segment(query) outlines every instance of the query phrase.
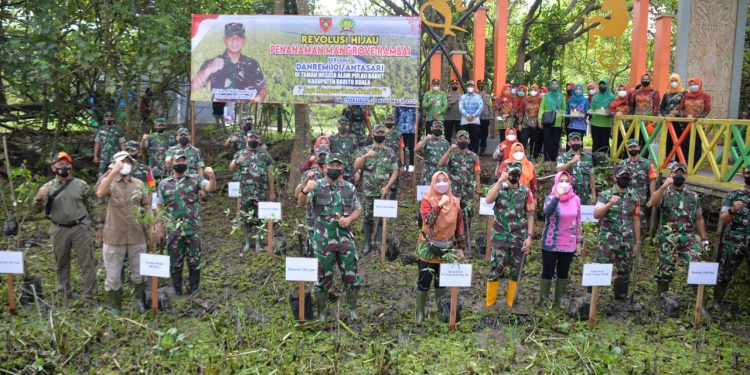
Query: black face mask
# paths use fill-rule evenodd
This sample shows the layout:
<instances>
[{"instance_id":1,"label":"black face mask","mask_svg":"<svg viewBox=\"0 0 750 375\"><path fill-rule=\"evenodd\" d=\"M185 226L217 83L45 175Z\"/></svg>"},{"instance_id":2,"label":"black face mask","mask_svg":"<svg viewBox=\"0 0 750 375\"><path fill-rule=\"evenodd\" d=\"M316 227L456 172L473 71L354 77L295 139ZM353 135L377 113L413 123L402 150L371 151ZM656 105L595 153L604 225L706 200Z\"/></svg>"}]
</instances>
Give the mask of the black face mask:
<instances>
[{"instance_id":1,"label":"black face mask","mask_svg":"<svg viewBox=\"0 0 750 375\"><path fill-rule=\"evenodd\" d=\"M582 145L583 144L579 144L577 143L575 144L571 144L571 149L575 151L579 151L581 149Z\"/></svg>"},{"instance_id":2,"label":"black face mask","mask_svg":"<svg viewBox=\"0 0 750 375\"><path fill-rule=\"evenodd\" d=\"M607 88L606 86L599 86L599 91L602 93L606 92Z\"/></svg>"},{"instance_id":3,"label":"black face mask","mask_svg":"<svg viewBox=\"0 0 750 375\"><path fill-rule=\"evenodd\" d=\"M650 81L646 80L642 80L641 82L641 86L644 87L648 87L650 85Z\"/></svg>"},{"instance_id":4,"label":"black face mask","mask_svg":"<svg viewBox=\"0 0 750 375\"><path fill-rule=\"evenodd\" d=\"M441 130L433 130L432 133L434 136L439 137L443 135L443 131Z\"/></svg>"},{"instance_id":5,"label":"black face mask","mask_svg":"<svg viewBox=\"0 0 750 375\"><path fill-rule=\"evenodd\" d=\"M458 90L458 86L451 86L451 90L453 91L457 91Z\"/></svg>"},{"instance_id":6,"label":"black face mask","mask_svg":"<svg viewBox=\"0 0 750 375\"><path fill-rule=\"evenodd\" d=\"M389 129L394 128L392 127L396 124L392 123L386 123L385 126Z\"/></svg>"},{"instance_id":7,"label":"black face mask","mask_svg":"<svg viewBox=\"0 0 750 375\"><path fill-rule=\"evenodd\" d=\"M254 149L258 147L259 143L259 141L255 140L251 140L249 141L248 142L248 146L252 149Z\"/></svg>"},{"instance_id":8,"label":"black face mask","mask_svg":"<svg viewBox=\"0 0 750 375\"><path fill-rule=\"evenodd\" d=\"M164 133L166 129L164 128L156 128L155 131L157 133Z\"/></svg>"},{"instance_id":9,"label":"black face mask","mask_svg":"<svg viewBox=\"0 0 750 375\"><path fill-rule=\"evenodd\" d=\"M457 142L457 146L462 150L467 148L469 144L469 142L461 141L462 142Z\"/></svg>"},{"instance_id":10,"label":"black face mask","mask_svg":"<svg viewBox=\"0 0 750 375\"><path fill-rule=\"evenodd\" d=\"M631 156L637 156L640 152L640 150L628 150L628 154Z\"/></svg>"},{"instance_id":11,"label":"black face mask","mask_svg":"<svg viewBox=\"0 0 750 375\"><path fill-rule=\"evenodd\" d=\"M628 188L630 184L631 180L631 178L629 177L617 177L616 182L619 187L624 188Z\"/></svg>"},{"instance_id":12,"label":"black face mask","mask_svg":"<svg viewBox=\"0 0 750 375\"><path fill-rule=\"evenodd\" d=\"M567 95L572 95L573 93L573 89L567 89L566 91Z\"/></svg>"},{"instance_id":13,"label":"black face mask","mask_svg":"<svg viewBox=\"0 0 750 375\"><path fill-rule=\"evenodd\" d=\"M326 176L331 179L334 180L338 180L340 177L342 173L342 170L338 169L329 168L326 173Z\"/></svg>"},{"instance_id":14,"label":"black face mask","mask_svg":"<svg viewBox=\"0 0 750 375\"><path fill-rule=\"evenodd\" d=\"M252 127L250 126L247 126L243 127L243 132L246 133L251 130L252 130Z\"/></svg>"},{"instance_id":15,"label":"black face mask","mask_svg":"<svg viewBox=\"0 0 750 375\"><path fill-rule=\"evenodd\" d=\"M105 119L105 123L106 125L110 125L114 124L114 120L112 119L107 119L106 121Z\"/></svg>"},{"instance_id":16,"label":"black face mask","mask_svg":"<svg viewBox=\"0 0 750 375\"><path fill-rule=\"evenodd\" d=\"M685 182L685 177L681 175L677 175L673 176L673 184L678 187L681 187Z\"/></svg>"},{"instance_id":17,"label":"black face mask","mask_svg":"<svg viewBox=\"0 0 750 375\"><path fill-rule=\"evenodd\" d=\"M517 184L518 183L520 179L520 175L514 174L510 175L509 175L508 179L510 183L515 184Z\"/></svg>"},{"instance_id":18,"label":"black face mask","mask_svg":"<svg viewBox=\"0 0 750 375\"><path fill-rule=\"evenodd\" d=\"M746 176L745 178L744 176L744 181L746 186L750 186L750 176Z\"/></svg>"},{"instance_id":19,"label":"black face mask","mask_svg":"<svg viewBox=\"0 0 750 375\"><path fill-rule=\"evenodd\" d=\"M339 133L343 135L346 134L347 134L348 129L345 127L339 127L338 129Z\"/></svg>"},{"instance_id":20,"label":"black face mask","mask_svg":"<svg viewBox=\"0 0 750 375\"><path fill-rule=\"evenodd\" d=\"M186 172L187 170L187 164L174 164L173 166L173 170L177 173L181 174Z\"/></svg>"},{"instance_id":21,"label":"black face mask","mask_svg":"<svg viewBox=\"0 0 750 375\"><path fill-rule=\"evenodd\" d=\"M189 143L189 141L188 137L180 137L179 140L180 145L185 146Z\"/></svg>"},{"instance_id":22,"label":"black face mask","mask_svg":"<svg viewBox=\"0 0 750 375\"><path fill-rule=\"evenodd\" d=\"M65 177L69 176L70 172L70 167L66 166L58 168L57 168L55 172L58 176Z\"/></svg>"},{"instance_id":23,"label":"black face mask","mask_svg":"<svg viewBox=\"0 0 750 375\"><path fill-rule=\"evenodd\" d=\"M375 135L374 138L375 143L383 143L385 139L385 136L383 135Z\"/></svg>"}]
</instances>

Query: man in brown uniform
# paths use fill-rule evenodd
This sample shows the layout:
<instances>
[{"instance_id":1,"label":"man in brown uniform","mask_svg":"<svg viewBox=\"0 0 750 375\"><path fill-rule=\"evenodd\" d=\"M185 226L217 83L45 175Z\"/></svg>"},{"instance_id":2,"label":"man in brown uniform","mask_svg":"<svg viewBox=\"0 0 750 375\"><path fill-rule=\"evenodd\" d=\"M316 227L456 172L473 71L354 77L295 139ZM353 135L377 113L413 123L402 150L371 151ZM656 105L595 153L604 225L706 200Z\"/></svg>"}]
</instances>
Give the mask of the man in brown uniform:
<instances>
[{"instance_id":1,"label":"man in brown uniform","mask_svg":"<svg viewBox=\"0 0 750 375\"><path fill-rule=\"evenodd\" d=\"M140 274L140 254L146 252L146 232L144 224L138 218L137 212L150 212L149 191L144 182L130 175L135 168L136 163L129 155L127 151L117 152L113 157L113 165L99 183L96 192L97 197L106 201L107 205L106 216L103 233L103 259L106 273L105 280L105 290L108 294L111 308L116 312L121 311L123 294L121 275L126 255L131 270L130 277L134 285L134 292L138 308L144 312L145 286L144 279ZM144 211L137 209L142 207Z\"/></svg>"},{"instance_id":2,"label":"man in brown uniform","mask_svg":"<svg viewBox=\"0 0 750 375\"><path fill-rule=\"evenodd\" d=\"M72 164L72 159L66 152L59 152L53 157L51 169L57 177L41 186L34 199L38 209L44 209L45 215L52 223L49 230L55 256L57 279L57 288L64 305L72 290L70 283L70 266L71 250L75 248L79 267L82 273L83 285L83 292L81 296L84 300L92 301L96 294L96 265L92 250L93 240L90 227L99 228L99 221L95 209L95 199L88 184L82 180L71 176Z\"/></svg>"}]
</instances>

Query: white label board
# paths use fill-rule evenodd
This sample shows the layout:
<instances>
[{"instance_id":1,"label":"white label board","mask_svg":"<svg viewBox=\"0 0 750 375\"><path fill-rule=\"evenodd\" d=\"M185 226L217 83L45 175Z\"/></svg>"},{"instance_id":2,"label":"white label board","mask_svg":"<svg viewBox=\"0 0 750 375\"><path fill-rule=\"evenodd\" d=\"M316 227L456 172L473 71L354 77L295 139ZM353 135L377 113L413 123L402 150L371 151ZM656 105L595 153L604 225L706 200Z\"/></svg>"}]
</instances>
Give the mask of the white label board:
<instances>
[{"instance_id":1,"label":"white label board","mask_svg":"<svg viewBox=\"0 0 750 375\"><path fill-rule=\"evenodd\" d=\"M494 216L494 208L495 202L493 202L489 204L486 203L486 197L481 197L480 200L479 214L483 216Z\"/></svg>"},{"instance_id":2,"label":"white label board","mask_svg":"<svg viewBox=\"0 0 750 375\"><path fill-rule=\"evenodd\" d=\"M154 276L162 278L170 278L170 257L166 255L162 255L145 253L140 253L140 274L143 276Z\"/></svg>"},{"instance_id":3,"label":"white label board","mask_svg":"<svg viewBox=\"0 0 750 375\"><path fill-rule=\"evenodd\" d=\"M258 219L270 219L276 221L282 220L281 202L258 202Z\"/></svg>"},{"instance_id":4,"label":"white label board","mask_svg":"<svg viewBox=\"0 0 750 375\"><path fill-rule=\"evenodd\" d=\"M407 167L407 171L410 173L413 173L414 172L414 168L416 168L412 165L410 165Z\"/></svg>"},{"instance_id":5,"label":"white label board","mask_svg":"<svg viewBox=\"0 0 750 375\"><path fill-rule=\"evenodd\" d=\"M234 198L239 197L240 193L240 182L229 182L228 185L228 196Z\"/></svg>"},{"instance_id":6,"label":"white label board","mask_svg":"<svg viewBox=\"0 0 750 375\"><path fill-rule=\"evenodd\" d=\"M611 285L612 279L613 264L609 263L596 263L592 264L584 264L582 279L582 286L607 286Z\"/></svg>"},{"instance_id":7,"label":"white label board","mask_svg":"<svg viewBox=\"0 0 750 375\"><path fill-rule=\"evenodd\" d=\"M423 197L429 190L429 185L418 185L416 188L416 198L420 203Z\"/></svg>"},{"instance_id":8,"label":"white label board","mask_svg":"<svg viewBox=\"0 0 750 375\"><path fill-rule=\"evenodd\" d=\"M157 202L158 197L156 192L154 192L153 194L152 192L151 203L151 208L152 210L156 210Z\"/></svg>"},{"instance_id":9,"label":"white label board","mask_svg":"<svg viewBox=\"0 0 750 375\"><path fill-rule=\"evenodd\" d=\"M593 215L594 215L594 210L595 206L593 205L581 205L581 221L582 223L593 222L598 222L598 219L595 219Z\"/></svg>"},{"instance_id":10,"label":"white label board","mask_svg":"<svg viewBox=\"0 0 750 375\"><path fill-rule=\"evenodd\" d=\"M318 277L318 259L314 258L286 257L285 274L285 279L288 281L317 281Z\"/></svg>"},{"instance_id":11,"label":"white label board","mask_svg":"<svg viewBox=\"0 0 750 375\"><path fill-rule=\"evenodd\" d=\"M693 284L716 285L717 281L719 264L711 262L690 262L688 273L688 284Z\"/></svg>"},{"instance_id":12,"label":"white label board","mask_svg":"<svg viewBox=\"0 0 750 375\"><path fill-rule=\"evenodd\" d=\"M440 266L440 276L439 285L442 287L471 287L472 271L472 264L442 263Z\"/></svg>"},{"instance_id":13,"label":"white label board","mask_svg":"<svg viewBox=\"0 0 750 375\"><path fill-rule=\"evenodd\" d=\"M0 251L0 273L5 274L23 274L24 272L23 252L7 251Z\"/></svg>"},{"instance_id":14,"label":"white label board","mask_svg":"<svg viewBox=\"0 0 750 375\"><path fill-rule=\"evenodd\" d=\"M398 201L394 200L384 200L374 199L373 217L393 218L397 218Z\"/></svg>"}]
</instances>

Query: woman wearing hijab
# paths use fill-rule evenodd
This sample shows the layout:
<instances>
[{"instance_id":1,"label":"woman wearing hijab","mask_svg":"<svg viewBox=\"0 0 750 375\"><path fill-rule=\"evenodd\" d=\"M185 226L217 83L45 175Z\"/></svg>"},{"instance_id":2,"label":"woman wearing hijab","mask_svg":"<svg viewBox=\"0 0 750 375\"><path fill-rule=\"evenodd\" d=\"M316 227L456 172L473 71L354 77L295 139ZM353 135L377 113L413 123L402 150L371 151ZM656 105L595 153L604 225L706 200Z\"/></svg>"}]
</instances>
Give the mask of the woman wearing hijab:
<instances>
[{"instance_id":1,"label":"woman wearing hijab","mask_svg":"<svg viewBox=\"0 0 750 375\"><path fill-rule=\"evenodd\" d=\"M596 85L593 81L592 81L587 84L587 91L584 95L588 100L590 105L591 104L593 97L597 92Z\"/></svg>"},{"instance_id":2,"label":"woman wearing hijab","mask_svg":"<svg viewBox=\"0 0 750 375\"><path fill-rule=\"evenodd\" d=\"M514 127L513 120L515 115L514 110L514 97L512 94L512 87L510 84L506 84L500 96L495 99L494 112L497 116L502 118L502 120L498 121L498 129L501 141L504 139L505 131L507 128Z\"/></svg>"},{"instance_id":3,"label":"woman wearing hijab","mask_svg":"<svg viewBox=\"0 0 750 375\"><path fill-rule=\"evenodd\" d=\"M517 136L517 132L513 127L506 129L505 133L505 137L503 141L499 143L497 148L493 154L493 160L498 161L498 165L505 160L509 159L512 149L512 145L518 141Z\"/></svg>"},{"instance_id":4,"label":"woman wearing hijab","mask_svg":"<svg viewBox=\"0 0 750 375\"><path fill-rule=\"evenodd\" d=\"M559 307L569 281L569 268L574 255L580 255L582 243L581 210L581 203L579 198L572 189L571 178L568 172L562 171L555 176L555 183L550 193L545 200L544 204L545 226L541 237L542 259L542 272L540 280L540 305L546 305L551 287L552 278L556 273L557 278L554 297L554 306Z\"/></svg>"},{"instance_id":5,"label":"woman wearing hijab","mask_svg":"<svg viewBox=\"0 0 750 375\"><path fill-rule=\"evenodd\" d=\"M609 110L611 116L620 115L632 115L632 101L631 94L627 85L622 84L618 86L616 93L617 98L610 103Z\"/></svg>"},{"instance_id":6,"label":"woman wearing hijab","mask_svg":"<svg viewBox=\"0 0 750 375\"><path fill-rule=\"evenodd\" d=\"M516 141L511 148L512 152L510 158L502 162L496 171L496 177L500 178L502 172L506 170L507 164L514 161L521 162L522 166L521 175L519 182L519 184L530 188L534 193L537 188L537 179L534 164L526 158L524 148L522 144Z\"/></svg>"},{"instance_id":7,"label":"woman wearing hijab","mask_svg":"<svg viewBox=\"0 0 750 375\"><path fill-rule=\"evenodd\" d=\"M581 117L570 118L566 130L566 136L569 136L573 132L578 132L583 140L587 130L587 124L586 115L591 107L588 100L584 95L584 87L582 83L579 83L575 85L573 93L566 106L566 115L581 114Z\"/></svg>"},{"instance_id":8,"label":"woman wearing hijab","mask_svg":"<svg viewBox=\"0 0 750 375\"><path fill-rule=\"evenodd\" d=\"M564 111L566 107L565 95L561 93L558 81L554 78L550 83L549 91L540 102L540 106L538 114L538 120L541 126L542 119L545 112L553 111L557 113L554 126L543 126L543 152L545 161L556 161L560 146L560 141L562 130L561 123L562 125Z\"/></svg>"},{"instance_id":9,"label":"woman wearing hijab","mask_svg":"<svg viewBox=\"0 0 750 375\"><path fill-rule=\"evenodd\" d=\"M678 117L679 113L678 108L686 92L682 84L680 74L674 73L670 75L670 81L669 86L661 101L660 108L660 115L664 117ZM675 132L678 138L684 133L687 123L683 122L673 122L672 124ZM668 156L674 147L674 142L671 136L667 135L667 142L666 155ZM687 158L689 149L689 143L686 139L681 145L683 155ZM675 154L672 160L677 159L677 154Z\"/></svg>"},{"instance_id":10,"label":"woman wearing hijab","mask_svg":"<svg viewBox=\"0 0 750 375\"><path fill-rule=\"evenodd\" d=\"M617 97L609 90L609 80L603 79L598 82L598 92L593 96L592 101L591 109L593 113L590 120L593 145L592 152L600 152L609 155L610 151L609 144L613 121L608 111L610 105Z\"/></svg>"},{"instance_id":11,"label":"woman wearing hijab","mask_svg":"<svg viewBox=\"0 0 750 375\"><path fill-rule=\"evenodd\" d=\"M445 294L446 289L439 286L440 263L451 261L457 257L460 261L464 256L463 251L465 244L464 224L459 199L452 195L449 175L442 171L437 171L432 177L431 183L427 193L423 196L420 206L420 214L423 222L418 241L416 253L418 260L418 272L416 306L416 322L421 323L424 318L424 311L430 285L434 285L436 301Z\"/></svg>"},{"instance_id":12,"label":"woman wearing hijab","mask_svg":"<svg viewBox=\"0 0 750 375\"><path fill-rule=\"evenodd\" d=\"M698 77L689 78L688 85L688 91L683 97L678 109L682 117L689 118L704 118L711 112L711 96L703 91L702 80ZM701 158L702 152L701 142L698 138L694 152L694 158L692 164L688 159L688 166L690 167ZM684 141L689 145L690 141L689 135ZM686 158L689 156L685 154Z\"/></svg>"},{"instance_id":13,"label":"woman wearing hijab","mask_svg":"<svg viewBox=\"0 0 750 375\"><path fill-rule=\"evenodd\" d=\"M538 117L540 106L542 99L539 93L539 85L533 84L530 89L528 95L524 100L518 111L521 119L522 128L520 137L520 141L524 146L529 148L531 153L532 159L536 160L542 151L542 129Z\"/></svg>"}]
</instances>

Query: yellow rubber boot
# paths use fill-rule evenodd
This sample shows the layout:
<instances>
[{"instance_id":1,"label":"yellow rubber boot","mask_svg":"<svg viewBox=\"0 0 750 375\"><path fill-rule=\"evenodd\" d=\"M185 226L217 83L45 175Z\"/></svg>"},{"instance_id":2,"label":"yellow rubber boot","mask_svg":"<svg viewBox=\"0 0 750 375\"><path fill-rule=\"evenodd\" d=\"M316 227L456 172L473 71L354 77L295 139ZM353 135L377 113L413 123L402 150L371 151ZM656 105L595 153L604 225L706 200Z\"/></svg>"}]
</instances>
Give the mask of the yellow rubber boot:
<instances>
[{"instance_id":1,"label":"yellow rubber boot","mask_svg":"<svg viewBox=\"0 0 750 375\"><path fill-rule=\"evenodd\" d=\"M497 293L499 286L499 280L495 281L488 281L487 283L486 298L486 306L489 307L494 306L497 300Z\"/></svg>"}]
</instances>

